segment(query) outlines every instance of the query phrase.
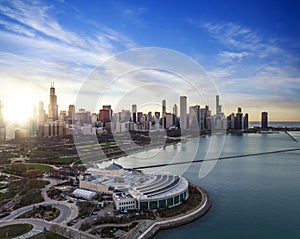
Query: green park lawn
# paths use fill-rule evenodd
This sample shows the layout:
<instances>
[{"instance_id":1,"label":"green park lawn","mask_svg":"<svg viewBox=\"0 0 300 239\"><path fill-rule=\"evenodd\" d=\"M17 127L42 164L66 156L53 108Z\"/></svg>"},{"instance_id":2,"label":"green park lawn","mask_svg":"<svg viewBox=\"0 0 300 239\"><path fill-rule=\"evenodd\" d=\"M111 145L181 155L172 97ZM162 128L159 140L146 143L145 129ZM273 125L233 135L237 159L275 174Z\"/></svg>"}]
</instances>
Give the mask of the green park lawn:
<instances>
[{"instance_id":1,"label":"green park lawn","mask_svg":"<svg viewBox=\"0 0 300 239\"><path fill-rule=\"evenodd\" d=\"M51 160L52 163L63 164L64 164L68 165L72 163L76 158L72 157L68 157L64 158L59 158Z\"/></svg>"},{"instance_id":2,"label":"green park lawn","mask_svg":"<svg viewBox=\"0 0 300 239\"><path fill-rule=\"evenodd\" d=\"M45 233L42 232L29 238L30 239L67 239L67 238L62 236L50 231L48 231Z\"/></svg>"},{"instance_id":3,"label":"green park lawn","mask_svg":"<svg viewBox=\"0 0 300 239\"><path fill-rule=\"evenodd\" d=\"M0 238L3 239L7 239L14 238L16 237L24 234L27 233L32 230L33 226L29 224L12 224L14 225L3 226L5 227L0 227Z\"/></svg>"},{"instance_id":4,"label":"green park lawn","mask_svg":"<svg viewBox=\"0 0 300 239\"><path fill-rule=\"evenodd\" d=\"M45 173L49 172L52 168L53 167L41 164L34 163L30 164L25 164L26 168L29 169L39 169L43 171Z\"/></svg>"}]
</instances>

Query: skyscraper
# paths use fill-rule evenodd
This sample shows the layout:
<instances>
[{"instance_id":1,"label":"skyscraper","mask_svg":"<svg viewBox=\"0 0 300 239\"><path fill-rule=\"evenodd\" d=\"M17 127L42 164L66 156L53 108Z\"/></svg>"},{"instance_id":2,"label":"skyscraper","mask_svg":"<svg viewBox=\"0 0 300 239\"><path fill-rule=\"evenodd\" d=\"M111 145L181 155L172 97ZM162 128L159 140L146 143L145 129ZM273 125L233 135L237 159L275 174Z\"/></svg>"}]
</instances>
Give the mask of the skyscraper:
<instances>
[{"instance_id":1,"label":"skyscraper","mask_svg":"<svg viewBox=\"0 0 300 239\"><path fill-rule=\"evenodd\" d=\"M219 95L216 95L216 116L219 117L220 117L222 110L221 109L221 105L219 103Z\"/></svg>"},{"instance_id":2,"label":"skyscraper","mask_svg":"<svg viewBox=\"0 0 300 239\"><path fill-rule=\"evenodd\" d=\"M136 122L137 117L137 106L138 105L134 104L132 106L132 120L135 124L137 121Z\"/></svg>"},{"instance_id":3,"label":"skyscraper","mask_svg":"<svg viewBox=\"0 0 300 239\"><path fill-rule=\"evenodd\" d=\"M176 104L174 104L173 109L173 115L176 117L178 117L178 108Z\"/></svg>"},{"instance_id":4,"label":"skyscraper","mask_svg":"<svg viewBox=\"0 0 300 239\"><path fill-rule=\"evenodd\" d=\"M39 102L38 115L38 122L40 123L44 123L46 121L47 117L47 116L44 109L44 105L43 101L41 101Z\"/></svg>"},{"instance_id":5,"label":"skyscraper","mask_svg":"<svg viewBox=\"0 0 300 239\"><path fill-rule=\"evenodd\" d=\"M68 118L70 119L74 119L75 113L75 105L69 105L68 112Z\"/></svg>"},{"instance_id":6,"label":"skyscraper","mask_svg":"<svg viewBox=\"0 0 300 239\"><path fill-rule=\"evenodd\" d=\"M103 123L104 125L105 127L107 123L111 122L112 114L112 110L110 105L103 105L103 110L102 108L99 112L99 121Z\"/></svg>"},{"instance_id":7,"label":"skyscraper","mask_svg":"<svg viewBox=\"0 0 300 239\"><path fill-rule=\"evenodd\" d=\"M249 118L248 113L246 113L243 119L243 129L248 129L249 127Z\"/></svg>"},{"instance_id":8,"label":"skyscraper","mask_svg":"<svg viewBox=\"0 0 300 239\"><path fill-rule=\"evenodd\" d=\"M162 102L162 116L163 118L166 114L166 102L165 98Z\"/></svg>"},{"instance_id":9,"label":"skyscraper","mask_svg":"<svg viewBox=\"0 0 300 239\"><path fill-rule=\"evenodd\" d=\"M32 113L31 117L29 121L29 133L31 137L36 137L37 135L37 120L36 111L36 107L34 107Z\"/></svg>"},{"instance_id":10,"label":"skyscraper","mask_svg":"<svg viewBox=\"0 0 300 239\"><path fill-rule=\"evenodd\" d=\"M189 128L195 130L199 130L200 128L200 106L198 105L194 105L196 106L190 106L189 109Z\"/></svg>"},{"instance_id":11,"label":"skyscraper","mask_svg":"<svg viewBox=\"0 0 300 239\"><path fill-rule=\"evenodd\" d=\"M187 129L187 97L185 96L181 96L180 99L180 128L183 129Z\"/></svg>"},{"instance_id":12,"label":"skyscraper","mask_svg":"<svg viewBox=\"0 0 300 239\"><path fill-rule=\"evenodd\" d=\"M173 125L177 127L179 127L178 114L178 108L176 104L174 104L173 109L173 116L174 114L173 121L174 119Z\"/></svg>"},{"instance_id":13,"label":"skyscraper","mask_svg":"<svg viewBox=\"0 0 300 239\"><path fill-rule=\"evenodd\" d=\"M268 112L262 112L261 123L261 128L263 129L267 129L268 127Z\"/></svg>"},{"instance_id":14,"label":"skyscraper","mask_svg":"<svg viewBox=\"0 0 300 239\"><path fill-rule=\"evenodd\" d=\"M236 118L235 129L239 129L239 130L243 129L243 115L242 110L239 106L238 111L236 115Z\"/></svg>"},{"instance_id":15,"label":"skyscraper","mask_svg":"<svg viewBox=\"0 0 300 239\"><path fill-rule=\"evenodd\" d=\"M57 96L55 94L54 82L51 82L50 95L50 97L49 102L50 102L48 106L48 117L53 120L58 120L58 113Z\"/></svg>"}]
</instances>

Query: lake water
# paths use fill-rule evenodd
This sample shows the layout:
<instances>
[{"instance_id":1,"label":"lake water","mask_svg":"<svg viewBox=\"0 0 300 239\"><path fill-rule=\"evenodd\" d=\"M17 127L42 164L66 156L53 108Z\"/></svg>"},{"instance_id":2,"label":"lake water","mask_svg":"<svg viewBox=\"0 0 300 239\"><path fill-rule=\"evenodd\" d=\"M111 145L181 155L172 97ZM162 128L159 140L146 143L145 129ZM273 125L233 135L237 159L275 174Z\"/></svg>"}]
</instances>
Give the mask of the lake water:
<instances>
[{"instance_id":1,"label":"lake water","mask_svg":"<svg viewBox=\"0 0 300 239\"><path fill-rule=\"evenodd\" d=\"M300 122L268 122L268 126L273 127L300 127ZM250 127L259 126L259 127L261 126L261 122L250 122L249 125Z\"/></svg>"},{"instance_id":2,"label":"lake water","mask_svg":"<svg viewBox=\"0 0 300 239\"><path fill-rule=\"evenodd\" d=\"M245 239L260 238L300 238L300 151L289 152L248 157L227 159L218 161L206 177L198 178L201 163L184 166L172 166L157 170L182 173L191 182L204 188L211 195L213 202L211 210L202 218L192 223L180 227L162 231L156 235L154 239L181 239L204 238L208 239L215 238L241 238ZM114 161L126 167L132 167L157 164L175 160L182 161L202 158L206 155L208 146L212 139L219 136L213 136L204 138L141 153L122 158ZM222 151L221 156L236 155L261 152L300 147L300 143L294 141L285 134L243 134L245 135L225 136L224 146L222 137L214 148L221 147ZM295 131L294 136L300 140L300 133Z\"/></svg>"}]
</instances>

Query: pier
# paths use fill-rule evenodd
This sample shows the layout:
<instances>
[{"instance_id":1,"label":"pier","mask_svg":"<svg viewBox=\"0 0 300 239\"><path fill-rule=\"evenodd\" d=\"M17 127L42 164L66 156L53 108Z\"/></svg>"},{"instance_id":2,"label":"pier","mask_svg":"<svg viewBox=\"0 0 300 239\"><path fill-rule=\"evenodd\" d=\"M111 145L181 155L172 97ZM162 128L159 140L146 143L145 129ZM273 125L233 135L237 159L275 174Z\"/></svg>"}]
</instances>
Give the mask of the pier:
<instances>
[{"instance_id":1,"label":"pier","mask_svg":"<svg viewBox=\"0 0 300 239\"><path fill-rule=\"evenodd\" d=\"M284 132L296 142L298 142L298 140L294 137L287 131Z\"/></svg>"},{"instance_id":2,"label":"pier","mask_svg":"<svg viewBox=\"0 0 300 239\"><path fill-rule=\"evenodd\" d=\"M203 162L207 161L211 161L229 159L236 158L249 157L263 155L269 154L282 153L287 152L296 151L300 150L300 148L293 148L291 149L286 149L273 151L257 153L247 154L238 155L230 156L226 156L217 158L207 159L201 159L197 160L180 162L172 163L167 163L154 165L150 165L137 167L132 168L132 169L139 170L143 169L152 168L162 167L176 165L186 164Z\"/></svg>"}]
</instances>

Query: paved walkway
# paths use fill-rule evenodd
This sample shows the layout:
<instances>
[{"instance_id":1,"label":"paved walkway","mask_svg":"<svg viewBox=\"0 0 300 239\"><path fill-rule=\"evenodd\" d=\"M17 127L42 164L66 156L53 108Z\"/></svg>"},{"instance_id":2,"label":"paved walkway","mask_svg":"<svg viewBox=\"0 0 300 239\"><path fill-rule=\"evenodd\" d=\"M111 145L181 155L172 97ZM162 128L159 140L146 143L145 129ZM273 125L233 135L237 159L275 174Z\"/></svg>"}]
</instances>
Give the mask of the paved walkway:
<instances>
[{"instance_id":1,"label":"paved walkway","mask_svg":"<svg viewBox=\"0 0 300 239\"><path fill-rule=\"evenodd\" d=\"M147 238L151 237L151 234L155 231L162 227L171 227L177 224L177 223L180 224L180 222L188 222L192 219L198 215L204 210L207 205L208 201L208 196L206 192L201 189L197 187L199 191L202 195L202 199L201 202L197 208L189 213L185 214L181 216L175 217L172 218L159 221L156 221L150 225L149 226L146 230L142 231L138 237L134 234L132 238L136 238L140 239Z\"/></svg>"}]
</instances>

